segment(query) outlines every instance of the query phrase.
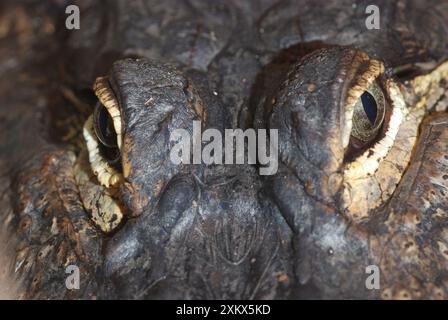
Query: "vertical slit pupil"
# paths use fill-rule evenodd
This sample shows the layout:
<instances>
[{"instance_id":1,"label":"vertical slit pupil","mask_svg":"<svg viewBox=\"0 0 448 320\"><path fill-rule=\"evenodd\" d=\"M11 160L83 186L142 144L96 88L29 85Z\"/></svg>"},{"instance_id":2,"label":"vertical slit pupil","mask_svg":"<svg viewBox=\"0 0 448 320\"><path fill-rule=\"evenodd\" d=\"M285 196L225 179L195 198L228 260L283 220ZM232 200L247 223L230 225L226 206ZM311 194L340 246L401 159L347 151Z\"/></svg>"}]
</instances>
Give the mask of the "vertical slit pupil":
<instances>
[{"instance_id":1,"label":"vertical slit pupil","mask_svg":"<svg viewBox=\"0 0 448 320\"><path fill-rule=\"evenodd\" d=\"M366 113L367 117L372 125L374 124L377 117L377 104L375 98L368 92L366 91L362 94L361 99L365 113Z\"/></svg>"},{"instance_id":2,"label":"vertical slit pupil","mask_svg":"<svg viewBox=\"0 0 448 320\"><path fill-rule=\"evenodd\" d=\"M116 147L116 134L113 126L113 122L111 117L105 107L101 105L97 105L94 113L94 117L95 131L97 136L101 143L108 147Z\"/></svg>"},{"instance_id":3,"label":"vertical slit pupil","mask_svg":"<svg viewBox=\"0 0 448 320\"><path fill-rule=\"evenodd\" d=\"M104 106L99 103L96 104L94 111L94 130L97 137L100 143L99 146L99 150L101 154L109 164L113 166L117 170L121 172L122 171L121 164L121 154L116 142L117 136L113 124L112 118L107 110Z\"/></svg>"}]
</instances>

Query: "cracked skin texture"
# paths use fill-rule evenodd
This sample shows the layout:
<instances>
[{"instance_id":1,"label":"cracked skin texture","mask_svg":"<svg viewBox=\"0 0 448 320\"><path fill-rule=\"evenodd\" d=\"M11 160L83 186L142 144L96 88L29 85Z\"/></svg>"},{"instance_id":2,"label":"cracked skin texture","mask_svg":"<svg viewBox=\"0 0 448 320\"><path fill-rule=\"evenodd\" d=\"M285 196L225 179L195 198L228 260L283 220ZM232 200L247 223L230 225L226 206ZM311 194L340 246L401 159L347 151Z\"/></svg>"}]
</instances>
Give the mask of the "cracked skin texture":
<instances>
[{"instance_id":1,"label":"cracked skin texture","mask_svg":"<svg viewBox=\"0 0 448 320\"><path fill-rule=\"evenodd\" d=\"M17 84L23 94L17 97L2 91L5 103L0 110L7 126L2 127L1 186L2 222L14 240L12 257L13 275L22 284L17 294L23 298L138 298L237 299L356 298L371 299L448 298L448 177L447 63L448 1L421 4L417 1L375 1L381 9L381 30L368 31L364 26L366 1L346 1L287 1L276 3L269 1L193 1L160 3L113 1L100 6L88 1L80 3L83 27L75 32L40 35L42 41L53 44L44 50L37 45L32 49L43 57L35 64L27 54L18 58L23 65L1 72L11 75L10 85L2 80L3 89ZM124 180L114 191L124 215L118 228L105 234L91 218L93 212L106 203L92 201L85 195L109 191L99 185L85 158L82 124L93 111L94 100L87 93L98 76L106 76L118 102L123 130L122 165ZM170 133L179 127L192 131L193 120L202 120L202 128L267 128L279 130L279 169L276 175L260 177L256 166L174 165L169 161ZM374 79L381 85L389 105L384 127L379 136L348 162L345 142L350 132L351 105ZM65 289L65 268L72 263L80 267L80 290ZM381 290L367 290L365 267L374 264L381 269ZM20 71L30 75L31 81L13 75ZM52 12L54 21L65 15ZM50 62L59 66L49 71ZM45 5L34 4L44 12ZM36 81L45 73L45 81Z\"/></svg>"}]
</instances>

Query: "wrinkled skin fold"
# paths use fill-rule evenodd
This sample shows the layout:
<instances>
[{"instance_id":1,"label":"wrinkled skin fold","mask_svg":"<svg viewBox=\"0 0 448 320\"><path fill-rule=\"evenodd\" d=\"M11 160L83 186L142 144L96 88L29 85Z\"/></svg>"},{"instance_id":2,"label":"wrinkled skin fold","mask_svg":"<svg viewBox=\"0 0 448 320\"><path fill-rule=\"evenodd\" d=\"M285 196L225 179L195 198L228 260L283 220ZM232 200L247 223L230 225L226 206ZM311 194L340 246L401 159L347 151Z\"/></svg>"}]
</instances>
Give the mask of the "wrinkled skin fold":
<instances>
[{"instance_id":1,"label":"wrinkled skin fold","mask_svg":"<svg viewBox=\"0 0 448 320\"><path fill-rule=\"evenodd\" d=\"M116 1L98 4L90 1L80 1L82 28L72 32L58 26L65 20L64 9L34 2L27 11L18 4L5 5L2 15L19 11L25 18L33 10L46 18L21 32L34 36L36 43L10 36L0 40L8 44L1 57L15 56L16 65L0 64L2 97L0 116L6 124L1 128L0 169L2 235L8 237L8 281L16 283L13 297L27 298L102 299L127 298L146 299L446 299L448 295L448 68L448 1L354 1L233 1ZM171 133L177 129L193 130L193 121L201 121L202 129L252 128L278 130L278 173L261 177L258 165L235 165L175 164L170 161ZM353 148L354 108L362 93L374 86L383 93L386 111L380 132L361 148ZM114 123L120 154L120 167L106 169L98 150L91 117L98 102L119 120ZM374 3L381 9L381 30L365 29L365 6ZM66 289L66 267L75 264L80 270L80 290ZM373 265L380 269L380 289L366 289L366 267Z\"/></svg>"}]
</instances>

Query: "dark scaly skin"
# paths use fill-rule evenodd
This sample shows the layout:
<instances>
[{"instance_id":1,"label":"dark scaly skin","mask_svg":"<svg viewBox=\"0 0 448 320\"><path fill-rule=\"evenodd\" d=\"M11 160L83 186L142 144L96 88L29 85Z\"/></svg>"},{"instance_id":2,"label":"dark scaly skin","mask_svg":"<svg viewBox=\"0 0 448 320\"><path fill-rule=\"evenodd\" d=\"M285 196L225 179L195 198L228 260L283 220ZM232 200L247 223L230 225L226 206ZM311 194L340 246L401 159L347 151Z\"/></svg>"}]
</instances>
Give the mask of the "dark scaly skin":
<instances>
[{"instance_id":1,"label":"dark scaly skin","mask_svg":"<svg viewBox=\"0 0 448 320\"><path fill-rule=\"evenodd\" d=\"M352 67L348 58L360 48L392 68L414 63L439 62L446 60L448 3L439 0L432 3L378 1L381 11L381 30L366 31L364 8L372 1L360 2L354 8L351 1L328 2L304 1L272 3L268 1L233 2L171 1L155 4L142 2L111 1L107 4L83 3L81 30L65 33L55 42L51 35L41 37L43 43L57 43L46 49L40 64L32 65L30 56L21 58L29 73L41 74L50 68L44 82L20 82L20 97L1 92L8 106L1 109L8 125L2 131L2 204L6 211L3 217L12 235L18 238L15 259L18 277L23 279L22 298L309 298L434 298L447 296L447 258L439 243L448 244L446 229L446 182L432 199L429 208L420 202L431 192L431 177L447 171L447 114L434 115L425 121L409 167L393 195L365 226L352 223L343 215L318 165L343 161L343 149L336 155L330 147L339 142L332 132L339 130L339 112L327 112L340 109L333 90L338 74ZM120 190L130 217L114 234L105 235L93 225L79 198L73 167L82 144L81 128L92 107L90 97L85 94L97 76L108 75L118 97L127 139L126 158L131 169L128 181ZM276 176L261 178L254 166L175 166L168 161L169 132L177 128L191 128L193 120L203 120L203 128L261 127L278 128L280 132L280 168ZM318 125L311 123L299 133L303 141L313 140L314 132L321 132L315 146L292 148L285 133L289 132L288 113L299 98L296 89L302 80L319 86L320 97L313 100ZM378 264L382 271L382 286L394 290L372 291L365 288L365 265ZM65 266L75 263L81 270L81 291L70 291L65 288ZM290 173L296 157L309 159L317 166L304 167L295 175ZM265 114L273 97L288 107ZM45 11L45 5L34 5L56 22L64 13ZM157 97L152 112L142 105L152 97ZM415 215L422 221L407 229L397 227L413 221ZM119 60L135 55L152 61ZM200 102L203 113L194 108L191 97ZM320 240L331 234L332 246ZM303 56L321 48L325 49L302 60ZM295 116L302 121L308 114L297 112ZM57 119L73 120L58 125ZM5 86L11 90L18 79Z\"/></svg>"}]
</instances>

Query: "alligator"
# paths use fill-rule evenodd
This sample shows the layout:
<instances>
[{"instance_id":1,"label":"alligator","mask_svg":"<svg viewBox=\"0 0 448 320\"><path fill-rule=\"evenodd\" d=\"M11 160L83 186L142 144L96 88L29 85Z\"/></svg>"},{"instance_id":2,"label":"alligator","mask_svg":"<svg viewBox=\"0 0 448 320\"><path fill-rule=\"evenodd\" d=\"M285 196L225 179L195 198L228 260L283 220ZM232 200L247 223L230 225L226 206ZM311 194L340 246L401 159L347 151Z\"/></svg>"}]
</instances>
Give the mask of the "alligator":
<instances>
[{"instance_id":1,"label":"alligator","mask_svg":"<svg viewBox=\"0 0 448 320\"><path fill-rule=\"evenodd\" d=\"M2 50L0 173L3 257L9 257L2 267L14 298L31 299L447 299L448 291L448 1L301 0L197 1L109 1L74 1L80 8L80 30L68 30L63 26L67 16L62 2L15 2L0 13L17 21L0 30ZM278 171L271 175L259 175L260 164L176 164L171 161L172 133L180 128L190 132L199 120L203 129L278 130ZM366 28L366 7L373 4L379 8L380 29ZM75 266L79 272L79 287L67 288L67 268ZM379 287L369 287L369 270L379 271Z\"/></svg>"}]
</instances>

